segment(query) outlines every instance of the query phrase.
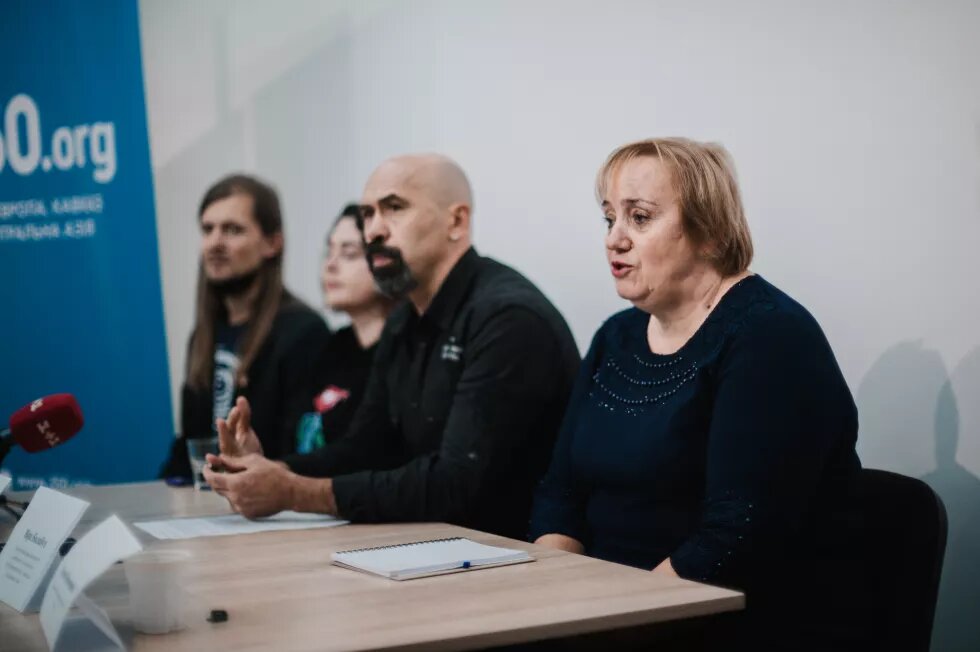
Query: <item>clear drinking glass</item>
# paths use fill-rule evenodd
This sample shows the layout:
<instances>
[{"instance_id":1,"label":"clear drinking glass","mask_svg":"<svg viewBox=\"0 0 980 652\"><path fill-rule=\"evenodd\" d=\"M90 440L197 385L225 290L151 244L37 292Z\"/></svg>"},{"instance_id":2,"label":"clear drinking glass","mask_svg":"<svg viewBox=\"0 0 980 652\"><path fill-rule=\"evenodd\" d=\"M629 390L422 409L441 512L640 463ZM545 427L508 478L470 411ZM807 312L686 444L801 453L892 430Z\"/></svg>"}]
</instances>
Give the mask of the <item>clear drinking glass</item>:
<instances>
[{"instance_id":1,"label":"clear drinking glass","mask_svg":"<svg viewBox=\"0 0 980 652\"><path fill-rule=\"evenodd\" d=\"M200 438L187 440L187 449L191 467L195 489L200 490L210 490L210 487L205 480L203 476L203 470L206 464L206 453L216 454L215 455L219 454L219 438L215 437Z\"/></svg>"}]
</instances>

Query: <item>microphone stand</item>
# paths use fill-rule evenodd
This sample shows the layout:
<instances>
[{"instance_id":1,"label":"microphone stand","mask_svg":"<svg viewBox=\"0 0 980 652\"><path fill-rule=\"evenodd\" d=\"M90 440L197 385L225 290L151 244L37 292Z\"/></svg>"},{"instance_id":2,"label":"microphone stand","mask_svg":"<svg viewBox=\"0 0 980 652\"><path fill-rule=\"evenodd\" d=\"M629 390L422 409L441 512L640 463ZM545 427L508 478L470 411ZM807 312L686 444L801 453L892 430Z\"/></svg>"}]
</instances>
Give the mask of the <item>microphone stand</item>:
<instances>
[{"instance_id":1,"label":"microphone stand","mask_svg":"<svg viewBox=\"0 0 980 652\"><path fill-rule=\"evenodd\" d=\"M13 437L10 436L10 429L3 429L0 433L0 465L13 446L14 442ZM0 508L12 515L16 520L20 520L20 514L13 510L8 503L6 496L0 495Z\"/></svg>"},{"instance_id":2,"label":"microphone stand","mask_svg":"<svg viewBox=\"0 0 980 652\"><path fill-rule=\"evenodd\" d=\"M15 511L10 505L16 505L18 504L7 500L5 496L0 496L0 508L8 513L13 516L15 520L19 521L22 515Z\"/></svg>"},{"instance_id":3,"label":"microphone stand","mask_svg":"<svg viewBox=\"0 0 980 652\"><path fill-rule=\"evenodd\" d=\"M13 437L9 435L11 431L9 429L0 430L0 465L15 443Z\"/></svg>"}]
</instances>

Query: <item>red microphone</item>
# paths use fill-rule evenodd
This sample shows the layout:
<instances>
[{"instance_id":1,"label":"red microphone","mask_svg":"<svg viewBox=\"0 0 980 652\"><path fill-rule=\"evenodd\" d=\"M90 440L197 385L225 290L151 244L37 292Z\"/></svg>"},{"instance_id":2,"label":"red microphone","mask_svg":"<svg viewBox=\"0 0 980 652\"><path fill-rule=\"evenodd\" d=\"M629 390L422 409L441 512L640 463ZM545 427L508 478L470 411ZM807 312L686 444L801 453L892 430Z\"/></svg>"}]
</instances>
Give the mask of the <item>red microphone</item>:
<instances>
[{"instance_id":1,"label":"red microphone","mask_svg":"<svg viewBox=\"0 0 980 652\"><path fill-rule=\"evenodd\" d=\"M9 435L0 438L0 462L14 444L19 445L25 452L34 453L58 446L74 436L82 427L84 423L82 413L77 401L72 394L63 393L42 397L16 411L10 419Z\"/></svg>"}]
</instances>

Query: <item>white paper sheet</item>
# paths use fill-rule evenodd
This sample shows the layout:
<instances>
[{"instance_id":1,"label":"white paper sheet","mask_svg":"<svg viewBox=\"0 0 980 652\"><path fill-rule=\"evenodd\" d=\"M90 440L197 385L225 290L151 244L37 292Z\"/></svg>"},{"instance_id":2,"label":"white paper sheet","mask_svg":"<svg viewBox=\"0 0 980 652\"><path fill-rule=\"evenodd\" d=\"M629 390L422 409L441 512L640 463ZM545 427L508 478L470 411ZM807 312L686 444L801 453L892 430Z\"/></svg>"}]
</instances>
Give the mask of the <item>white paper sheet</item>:
<instances>
[{"instance_id":1,"label":"white paper sheet","mask_svg":"<svg viewBox=\"0 0 980 652\"><path fill-rule=\"evenodd\" d=\"M133 525L159 539L183 539L201 537L246 534L271 531L298 530L331 527L349 523L328 515L299 513L291 511L284 511L273 516L256 520L249 520L238 514L232 514L208 517L183 518L138 522Z\"/></svg>"},{"instance_id":2,"label":"white paper sheet","mask_svg":"<svg viewBox=\"0 0 980 652\"><path fill-rule=\"evenodd\" d=\"M0 494L1 496L11 482L12 478L8 475L0 474Z\"/></svg>"}]
</instances>

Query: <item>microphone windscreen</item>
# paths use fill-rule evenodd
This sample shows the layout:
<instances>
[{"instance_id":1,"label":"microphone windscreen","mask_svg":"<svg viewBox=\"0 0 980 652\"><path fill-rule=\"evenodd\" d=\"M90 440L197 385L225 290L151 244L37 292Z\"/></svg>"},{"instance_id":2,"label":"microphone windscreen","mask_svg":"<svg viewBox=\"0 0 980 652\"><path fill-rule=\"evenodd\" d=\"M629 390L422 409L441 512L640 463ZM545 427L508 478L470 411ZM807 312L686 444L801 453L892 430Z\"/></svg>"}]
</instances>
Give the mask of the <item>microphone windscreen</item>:
<instances>
[{"instance_id":1,"label":"microphone windscreen","mask_svg":"<svg viewBox=\"0 0 980 652\"><path fill-rule=\"evenodd\" d=\"M76 434L84 424L82 413L75 397L69 393L48 395L18 409L10 419L10 429L13 440L26 452L34 453L60 445Z\"/></svg>"}]
</instances>

